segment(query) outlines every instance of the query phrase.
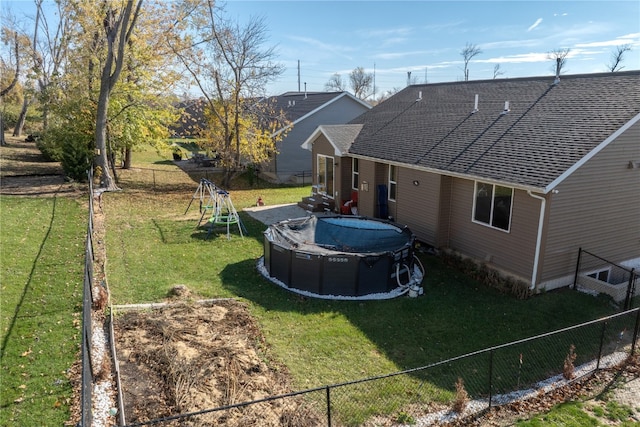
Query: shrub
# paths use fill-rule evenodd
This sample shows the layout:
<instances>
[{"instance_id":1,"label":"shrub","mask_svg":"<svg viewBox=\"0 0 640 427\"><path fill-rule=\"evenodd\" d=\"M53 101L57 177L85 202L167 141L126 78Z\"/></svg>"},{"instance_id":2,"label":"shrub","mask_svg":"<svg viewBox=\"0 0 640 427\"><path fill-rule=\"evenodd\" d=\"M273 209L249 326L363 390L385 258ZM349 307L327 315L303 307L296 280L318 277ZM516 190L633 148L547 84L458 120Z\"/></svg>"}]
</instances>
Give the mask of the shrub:
<instances>
[{"instance_id":1,"label":"shrub","mask_svg":"<svg viewBox=\"0 0 640 427\"><path fill-rule=\"evenodd\" d=\"M65 175L70 178L77 181L86 181L87 178L86 173L91 165L91 157L92 135L76 131L75 129L64 126L57 126L49 129L36 141L36 146L48 160L61 162Z\"/></svg>"},{"instance_id":2,"label":"shrub","mask_svg":"<svg viewBox=\"0 0 640 427\"><path fill-rule=\"evenodd\" d=\"M460 414L465 410L466 406L469 401L469 395L464 387L464 383L463 379L459 377L457 380L455 385L456 389L455 399L453 405L452 410Z\"/></svg>"},{"instance_id":3,"label":"shrub","mask_svg":"<svg viewBox=\"0 0 640 427\"><path fill-rule=\"evenodd\" d=\"M87 180L87 171L91 166L90 150L85 141L81 141L76 139L65 139L62 145L61 161L64 172L70 178L74 180L83 182Z\"/></svg>"},{"instance_id":4,"label":"shrub","mask_svg":"<svg viewBox=\"0 0 640 427\"><path fill-rule=\"evenodd\" d=\"M572 380L575 376L575 368L573 363L577 356L575 352L575 345L572 343L569 349L569 352L565 358L563 368L563 377L567 380Z\"/></svg>"}]
</instances>

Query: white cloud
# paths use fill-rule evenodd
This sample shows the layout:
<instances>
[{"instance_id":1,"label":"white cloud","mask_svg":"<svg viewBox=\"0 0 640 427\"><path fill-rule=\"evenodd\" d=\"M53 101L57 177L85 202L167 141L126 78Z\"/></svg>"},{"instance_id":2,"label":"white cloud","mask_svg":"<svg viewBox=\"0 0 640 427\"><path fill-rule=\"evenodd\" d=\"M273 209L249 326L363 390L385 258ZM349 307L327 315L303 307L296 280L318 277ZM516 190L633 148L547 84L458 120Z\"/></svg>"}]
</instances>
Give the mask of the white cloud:
<instances>
[{"instance_id":1,"label":"white cloud","mask_svg":"<svg viewBox=\"0 0 640 427\"><path fill-rule=\"evenodd\" d=\"M542 18L538 18L527 30L527 32L529 32L533 30L541 24L543 20Z\"/></svg>"}]
</instances>

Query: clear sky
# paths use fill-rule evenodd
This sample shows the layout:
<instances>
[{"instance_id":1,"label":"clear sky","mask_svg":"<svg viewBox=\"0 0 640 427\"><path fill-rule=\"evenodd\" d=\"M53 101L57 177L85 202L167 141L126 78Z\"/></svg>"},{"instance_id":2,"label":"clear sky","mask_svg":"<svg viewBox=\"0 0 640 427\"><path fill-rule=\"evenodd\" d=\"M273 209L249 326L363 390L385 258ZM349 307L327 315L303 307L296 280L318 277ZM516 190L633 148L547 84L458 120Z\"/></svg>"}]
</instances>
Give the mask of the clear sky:
<instances>
[{"instance_id":1,"label":"clear sky","mask_svg":"<svg viewBox=\"0 0 640 427\"><path fill-rule=\"evenodd\" d=\"M384 1L253 1L231 0L226 5L228 16L241 21L251 15L264 17L269 33L269 43L276 46L280 62L286 66L286 71L278 82L270 86L269 95L298 89L298 61L300 61L300 78L302 91L306 82L308 91L321 91L333 73L340 73L345 79L350 71L359 66L375 74L377 95L388 89L406 87L408 71L417 83L463 80L462 50L468 42L477 45L482 51L469 65L469 80L493 79L495 65L499 63L502 78L551 75L554 62L547 59L547 52L567 48L571 49L563 74L604 72L616 45L629 44L633 50L625 54L624 70L640 70L640 1Z\"/></svg>"},{"instance_id":2,"label":"clear sky","mask_svg":"<svg viewBox=\"0 0 640 427\"><path fill-rule=\"evenodd\" d=\"M324 91L324 85L335 72L346 78L355 67L362 67L368 72L374 72L377 96L388 90L405 87L409 71L415 83L455 81L463 79L463 65L460 53L467 43L476 45L483 51L473 59L469 67L469 80L494 78L494 67L499 64L502 78L551 75L554 63L546 57L549 51L570 48L563 74L605 72L617 45L629 44L632 48L623 61L624 70L640 70L640 0L606 1L567 1L563 0L533 1L506 0L500 1L441 1L421 0L409 1L267 0L260 1L228 0L225 7L228 17L243 23L251 16L264 18L268 33L268 46L275 46L278 60L287 69L278 81L267 88L268 96L298 89L298 81L302 90L315 91ZM9 7L18 16L32 0L0 0L3 9ZM300 79L298 79L298 60L300 65Z\"/></svg>"}]
</instances>

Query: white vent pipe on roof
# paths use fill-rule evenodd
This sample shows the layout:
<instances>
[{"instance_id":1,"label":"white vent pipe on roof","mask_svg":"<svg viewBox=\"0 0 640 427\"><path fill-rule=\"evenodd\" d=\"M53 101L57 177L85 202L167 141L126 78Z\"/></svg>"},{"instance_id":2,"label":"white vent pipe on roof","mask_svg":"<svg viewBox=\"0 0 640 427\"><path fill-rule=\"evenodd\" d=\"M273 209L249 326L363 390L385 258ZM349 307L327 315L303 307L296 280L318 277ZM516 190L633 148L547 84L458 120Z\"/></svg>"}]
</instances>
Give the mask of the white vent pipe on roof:
<instances>
[{"instance_id":1,"label":"white vent pipe on roof","mask_svg":"<svg viewBox=\"0 0 640 427\"><path fill-rule=\"evenodd\" d=\"M510 101L505 101L504 108L501 114L506 114L510 111L509 102Z\"/></svg>"},{"instance_id":2,"label":"white vent pipe on roof","mask_svg":"<svg viewBox=\"0 0 640 427\"><path fill-rule=\"evenodd\" d=\"M478 107L479 101L479 95L477 94L475 94L474 108L472 112L472 114L473 114L479 111Z\"/></svg>"}]
</instances>

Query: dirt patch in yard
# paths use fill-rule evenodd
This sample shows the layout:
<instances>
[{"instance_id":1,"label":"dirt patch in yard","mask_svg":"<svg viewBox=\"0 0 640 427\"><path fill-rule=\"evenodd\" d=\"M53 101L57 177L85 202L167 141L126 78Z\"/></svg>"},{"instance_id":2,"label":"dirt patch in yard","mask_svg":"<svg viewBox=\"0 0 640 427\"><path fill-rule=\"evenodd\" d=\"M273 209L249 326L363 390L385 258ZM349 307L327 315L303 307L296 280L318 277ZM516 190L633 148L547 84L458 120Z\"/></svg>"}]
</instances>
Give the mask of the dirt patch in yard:
<instances>
[{"instance_id":1,"label":"dirt patch in yard","mask_svg":"<svg viewBox=\"0 0 640 427\"><path fill-rule=\"evenodd\" d=\"M114 318L115 337L123 392L124 408L127 423L141 422L178 414L191 413L265 398L290 392L289 379L285 369L270 359L266 353L264 339L245 305L233 300L222 300L214 303L202 304L181 302L156 309L130 311L119 314ZM160 425L211 425L312 426L322 424L321 419L315 416L309 402L302 397L290 397L228 410L210 412Z\"/></svg>"},{"instance_id":2,"label":"dirt patch in yard","mask_svg":"<svg viewBox=\"0 0 640 427\"><path fill-rule=\"evenodd\" d=\"M11 195L41 197L77 196L87 189L86 185L66 181L60 163L47 161L33 142L25 142L23 138L19 138L4 134L8 145L0 147L0 194Z\"/></svg>"}]
</instances>

